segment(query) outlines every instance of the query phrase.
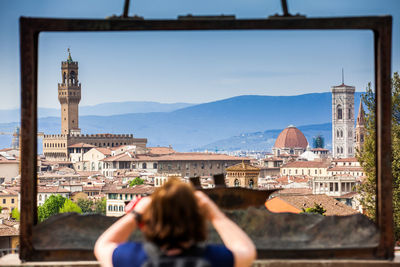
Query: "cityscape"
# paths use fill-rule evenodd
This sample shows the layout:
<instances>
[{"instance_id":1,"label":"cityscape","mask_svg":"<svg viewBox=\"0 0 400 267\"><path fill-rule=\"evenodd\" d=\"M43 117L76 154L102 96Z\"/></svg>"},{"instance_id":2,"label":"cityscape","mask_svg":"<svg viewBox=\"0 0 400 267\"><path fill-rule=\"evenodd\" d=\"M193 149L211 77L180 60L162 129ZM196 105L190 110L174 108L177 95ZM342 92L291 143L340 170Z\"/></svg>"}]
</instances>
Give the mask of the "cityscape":
<instances>
[{"instance_id":1,"label":"cityscape","mask_svg":"<svg viewBox=\"0 0 400 267\"><path fill-rule=\"evenodd\" d=\"M211 151L181 152L176 150L171 146L148 146L148 140L145 135L137 137L130 133L115 134L107 133L83 134L80 125L79 106L84 86L81 82L79 72L79 62L73 59L70 49L65 61L61 61L61 79L58 85L58 101L61 107L60 128L59 134L37 133L42 145L42 152L38 157L38 193L37 197L39 221L43 221L53 214L44 211L56 197L61 197L63 203L71 206L67 212L90 213L99 213L109 216L121 216L125 214L125 206L129 201L151 194L155 188L161 186L173 176L189 183L189 177L199 177L202 188L211 188L215 186L213 176L224 173L226 186L241 187L264 190L269 189L280 189L265 202L266 208L273 212L283 212L302 213L318 204L322 209L325 216L345 216L364 212L357 189L365 178L365 174L356 157L358 152L362 151L366 133L365 122L365 112L361 101L355 106L355 87L346 85L342 76L342 84L331 86L331 149L326 148L325 137L320 134L308 139L295 125L289 125L279 132L270 150L258 151L243 150L237 151ZM11 147L0 149L0 168L2 189L0 197L4 227L9 227L11 243L15 249L18 243L18 224L20 204L19 127L12 134Z\"/></svg>"}]
</instances>

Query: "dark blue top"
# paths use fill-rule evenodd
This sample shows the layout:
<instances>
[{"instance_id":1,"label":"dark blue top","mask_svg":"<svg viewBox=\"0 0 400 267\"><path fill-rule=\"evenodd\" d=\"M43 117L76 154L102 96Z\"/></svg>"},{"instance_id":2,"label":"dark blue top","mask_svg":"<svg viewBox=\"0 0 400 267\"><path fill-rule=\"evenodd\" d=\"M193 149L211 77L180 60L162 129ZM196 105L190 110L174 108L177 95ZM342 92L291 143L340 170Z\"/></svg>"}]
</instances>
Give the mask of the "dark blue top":
<instances>
[{"instance_id":1,"label":"dark blue top","mask_svg":"<svg viewBox=\"0 0 400 267\"><path fill-rule=\"evenodd\" d=\"M127 242L119 245L113 252L112 261L114 267L125 267L129 266L134 267L138 267L142 265L147 259L147 255L143 248L142 243L131 242ZM231 267L234 265L234 261L232 252L222 245L207 245L205 248L203 257L213 266L224 267Z\"/></svg>"}]
</instances>

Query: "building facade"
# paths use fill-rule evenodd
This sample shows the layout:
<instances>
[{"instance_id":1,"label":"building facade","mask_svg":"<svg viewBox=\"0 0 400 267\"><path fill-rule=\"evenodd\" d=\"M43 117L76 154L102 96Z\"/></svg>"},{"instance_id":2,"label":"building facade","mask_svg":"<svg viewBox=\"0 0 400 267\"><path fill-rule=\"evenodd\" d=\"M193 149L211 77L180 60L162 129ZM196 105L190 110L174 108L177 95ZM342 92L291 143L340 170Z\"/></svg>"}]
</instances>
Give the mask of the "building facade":
<instances>
[{"instance_id":1,"label":"building facade","mask_svg":"<svg viewBox=\"0 0 400 267\"><path fill-rule=\"evenodd\" d=\"M226 179L228 182L228 186L231 187L241 187L254 188L258 188L258 180L260 173L260 168L259 168L243 162L226 168Z\"/></svg>"},{"instance_id":2,"label":"building facade","mask_svg":"<svg viewBox=\"0 0 400 267\"><path fill-rule=\"evenodd\" d=\"M354 115L354 97L355 87L346 85L343 82L341 85L332 87L332 152L334 158L345 158L354 157L355 150L354 147L354 140L355 136L354 131L354 124L355 120Z\"/></svg>"}]
</instances>

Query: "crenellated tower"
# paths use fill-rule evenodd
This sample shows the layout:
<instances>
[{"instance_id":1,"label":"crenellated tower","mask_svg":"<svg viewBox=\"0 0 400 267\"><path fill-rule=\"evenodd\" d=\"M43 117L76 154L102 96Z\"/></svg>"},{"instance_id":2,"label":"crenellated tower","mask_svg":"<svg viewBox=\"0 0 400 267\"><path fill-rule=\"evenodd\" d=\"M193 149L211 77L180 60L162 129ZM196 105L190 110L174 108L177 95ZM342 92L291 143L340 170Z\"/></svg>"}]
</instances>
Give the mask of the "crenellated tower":
<instances>
[{"instance_id":1,"label":"crenellated tower","mask_svg":"<svg viewBox=\"0 0 400 267\"><path fill-rule=\"evenodd\" d=\"M71 54L68 48L68 57L67 61L63 61L61 65L62 83L58 83L58 98L61 105L61 134L68 134L75 135L80 134L79 123L79 103L81 99L81 85L78 78L78 62L72 60Z\"/></svg>"}]
</instances>

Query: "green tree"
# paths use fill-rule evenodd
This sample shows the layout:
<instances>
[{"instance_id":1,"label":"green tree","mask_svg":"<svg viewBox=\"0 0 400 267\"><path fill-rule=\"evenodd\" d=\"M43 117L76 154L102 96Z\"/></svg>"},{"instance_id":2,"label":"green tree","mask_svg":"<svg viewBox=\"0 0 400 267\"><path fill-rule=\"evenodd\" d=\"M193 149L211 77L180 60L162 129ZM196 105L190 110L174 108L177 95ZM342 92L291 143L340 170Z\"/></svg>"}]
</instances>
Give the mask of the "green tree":
<instances>
[{"instance_id":1,"label":"green tree","mask_svg":"<svg viewBox=\"0 0 400 267\"><path fill-rule=\"evenodd\" d=\"M82 211L80 207L75 203L69 199L66 199L62 207L60 208L59 213L64 213L71 212L82 213Z\"/></svg>"},{"instance_id":2,"label":"green tree","mask_svg":"<svg viewBox=\"0 0 400 267\"><path fill-rule=\"evenodd\" d=\"M324 209L322 205L315 203L314 202L314 207L303 209L305 208L302 208L302 212L301 213L315 214L319 214L325 216L326 210L327 209Z\"/></svg>"},{"instance_id":3,"label":"green tree","mask_svg":"<svg viewBox=\"0 0 400 267\"><path fill-rule=\"evenodd\" d=\"M86 199L80 198L77 200L77 204L81 209L82 213L92 213L93 211L92 206L93 208L93 201Z\"/></svg>"},{"instance_id":4,"label":"green tree","mask_svg":"<svg viewBox=\"0 0 400 267\"><path fill-rule=\"evenodd\" d=\"M20 213L17 208L14 208L11 213L11 217L15 220L19 221L20 219Z\"/></svg>"},{"instance_id":5,"label":"green tree","mask_svg":"<svg viewBox=\"0 0 400 267\"><path fill-rule=\"evenodd\" d=\"M2 211L3 207L0 206L0 213Z\"/></svg>"},{"instance_id":6,"label":"green tree","mask_svg":"<svg viewBox=\"0 0 400 267\"><path fill-rule=\"evenodd\" d=\"M104 214L105 216L106 212L106 199L105 197L100 200L96 201L94 205L95 209L94 207L94 212L98 214Z\"/></svg>"},{"instance_id":7,"label":"green tree","mask_svg":"<svg viewBox=\"0 0 400 267\"><path fill-rule=\"evenodd\" d=\"M138 177L134 178L134 179L130 181L129 186L132 187L136 185L140 185L144 184L144 180L139 177Z\"/></svg>"},{"instance_id":8,"label":"green tree","mask_svg":"<svg viewBox=\"0 0 400 267\"><path fill-rule=\"evenodd\" d=\"M367 177L357 189L361 196L360 201L365 211L367 216L374 220L376 215L375 205L376 197L376 182L375 141L376 137L375 132L375 94L371 87L370 82L366 89L366 93L362 95L362 101L367 111L365 115L366 126L366 132L364 140L364 145L362 151L358 151L358 159L364 170ZM395 72L392 81L392 163L393 185L393 209L395 238L398 242L400 239L400 78L398 73Z\"/></svg>"},{"instance_id":9,"label":"green tree","mask_svg":"<svg viewBox=\"0 0 400 267\"><path fill-rule=\"evenodd\" d=\"M313 148L324 148L324 138L323 136L319 134L318 136L317 134L317 136L313 138Z\"/></svg>"},{"instance_id":10,"label":"green tree","mask_svg":"<svg viewBox=\"0 0 400 267\"><path fill-rule=\"evenodd\" d=\"M60 195L51 195L44 203L43 205L38 207L38 221L41 222L53 215L58 214L61 207L63 206L66 199Z\"/></svg>"}]
</instances>

